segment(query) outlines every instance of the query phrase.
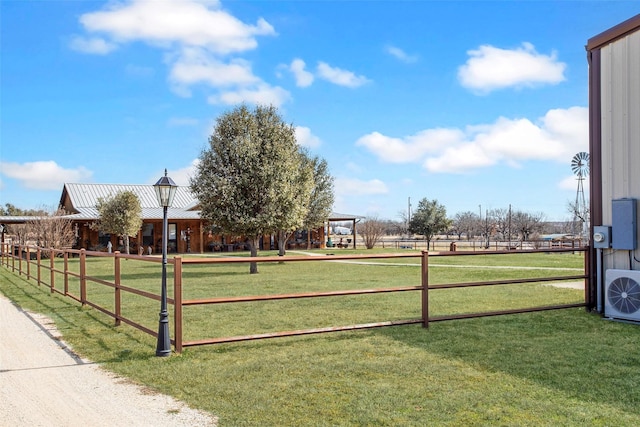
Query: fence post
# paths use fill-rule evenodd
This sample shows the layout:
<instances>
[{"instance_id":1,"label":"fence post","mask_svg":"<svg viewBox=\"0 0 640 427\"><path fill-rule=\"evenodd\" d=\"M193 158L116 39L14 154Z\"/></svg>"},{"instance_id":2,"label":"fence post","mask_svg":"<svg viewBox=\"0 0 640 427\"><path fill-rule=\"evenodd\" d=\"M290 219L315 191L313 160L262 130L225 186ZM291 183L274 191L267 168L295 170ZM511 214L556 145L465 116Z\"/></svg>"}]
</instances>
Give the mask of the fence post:
<instances>
[{"instance_id":1,"label":"fence post","mask_svg":"<svg viewBox=\"0 0 640 427\"><path fill-rule=\"evenodd\" d=\"M421 290L422 298L422 324L423 328L429 328L429 302L428 291L429 287L428 272L428 251L424 250L422 251L421 266L421 276L422 292Z\"/></svg>"},{"instance_id":2,"label":"fence post","mask_svg":"<svg viewBox=\"0 0 640 427\"><path fill-rule=\"evenodd\" d=\"M12 253L12 272L15 272L15 264L16 252L16 247L17 249L18 245L12 245L11 249Z\"/></svg>"},{"instance_id":3,"label":"fence post","mask_svg":"<svg viewBox=\"0 0 640 427\"><path fill-rule=\"evenodd\" d=\"M36 271L37 281L39 285L45 282L42 282L41 277L41 265L42 255L41 248L37 246L36 253Z\"/></svg>"},{"instance_id":4,"label":"fence post","mask_svg":"<svg viewBox=\"0 0 640 427\"><path fill-rule=\"evenodd\" d=\"M63 265L64 277L64 295L67 296L68 294L69 283L68 258L68 252L64 251L63 255L63 259L64 267Z\"/></svg>"},{"instance_id":5,"label":"fence post","mask_svg":"<svg viewBox=\"0 0 640 427\"><path fill-rule=\"evenodd\" d=\"M31 279L31 275L30 260L30 247L28 246L26 246L26 254L25 258L26 266L26 273L27 279Z\"/></svg>"},{"instance_id":6,"label":"fence post","mask_svg":"<svg viewBox=\"0 0 640 427\"><path fill-rule=\"evenodd\" d=\"M120 252L116 251L114 255L114 280L115 290L114 294L115 302L115 325L120 327L121 323L121 291L120 287L121 283L121 277Z\"/></svg>"},{"instance_id":7,"label":"fence post","mask_svg":"<svg viewBox=\"0 0 640 427\"><path fill-rule=\"evenodd\" d=\"M83 306L86 304L86 251L83 247L80 251L80 301Z\"/></svg>"},{"instance_id":8,"label":"fence post","mask_svg":"<svg viewBox=\"0 0 640 427\"><path fill-rule=\"evenodd\" d=\"M180 354L182 352L183 336L182 292L182 257L177 256L173 258L174 264L174 324L175 338L174 345L176 353Z\"/></svg>"},{"instance_id":9,"label":"fence post","mask_svg":"<svg viewBox=\"0 0 640 427\"><path fill-rule=\"evenodd\" d=\"M586 311L588 312L592 309L591 288L591 275L590 277L591 269L591 260L589 247L588 246L584 252L584 270L586 278L585 279L585 299Z\"/></svg>"},{"instance_id":10,"label":"fence post","mask_svg":"<svg viewBox=\"0 0 640 427\"><path fill-rule=\"evenodd\" d=\"M20 276L23 275L22 264L22 246L20 243L18 246L18 255L17 253L18 259L18 272Z\"/></svg>"},{"instance_id":11,"label":"fence post","mask_svg":"<svg viewBox=\"0 0 640 427\"><path fill-rule=\"evenodd\" d=\"M51 247L49 251L50 255L50 287L51 293L54 293L55 285L55 271L54 273L55 267L55 261L54 263L55 258L54 249L52 248Z\"/></svg>"}]
</instances>

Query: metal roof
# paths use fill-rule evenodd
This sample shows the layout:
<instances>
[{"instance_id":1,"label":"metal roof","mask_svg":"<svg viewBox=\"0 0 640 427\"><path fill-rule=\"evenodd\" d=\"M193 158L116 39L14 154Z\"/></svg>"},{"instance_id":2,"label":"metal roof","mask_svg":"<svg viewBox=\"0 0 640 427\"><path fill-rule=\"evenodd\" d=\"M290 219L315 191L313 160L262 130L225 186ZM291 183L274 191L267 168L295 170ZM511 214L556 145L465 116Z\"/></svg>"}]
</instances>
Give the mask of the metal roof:
<instances>
[{"instance_id":1,"label":"metal roof","mask_svg":"<svg viewBox=\"0 0 640 427\"><path fill-rule=\"evenodd\" d=\"M80 184L66 183L64 187L61 199L61 205L64 201L65 194L68 196L74 208L94 208L99 198L105 198L112 197L121 192L126 191L130 191L138 196L142 208L154 208L158 207L158 203L154 187L153 185L100 184ZM173 208L183 209L187 207L193 207L196 200L190 191L188 187L179 186L176 191L175 197L172 204Z\"/></svg>"},{"instance_id":2,"label":"metal roof","mask_svg":"<svg viewBox=\"0 0 640 427\"><path fill-rule=\"evenodd\" d=\"M167 213L168 219L200 219L200 211L189 210L185 210L177 208L169 208ZM99 216L96 208L79 208L77 213L64 216L74 220L96 220ZM155 207L153 208L142 208L141 215L143 219L156 219L160 220L163 219L163 209L160 207Z\"/></svg>"},{"instance_id":3,"label":"metal roof","mask_svg":"<svg viewBox=\"0 0 640 427\"><path fill-rule=\"evenodd\" d=\"M327 219L330 221L339 221L354 220L367 218L365 216L361 216L357 215L332 212L329 218Z\"/></svg>"},{"instance_id":4,"label":"metal roof","mask_svg":"<svg viewBox=\"0 0 640 427\"><path fill-rule=\"evenodd\" d=\"M21 224L26 223L26 222L31 220L43 218L44 217L38 216L0 216L0 223L11 224Z\"/></svg>"},{"instance_id":5,"label":"metal roof","mask_svg":"<svg viewBox=\"0 0 640 427\"><path fill-rule=\"evenodd\" d=\"M163 209L159 206L153 185L100 184L87 184L65 183L60 201L60 205L72 210L68 217L74 220L96 220L99 216L96 207L99 198L110 198L123 191L130 191L137 195L140 201L143 219L163 219ZM168 210L168 219L200 219L199 201L193 195L187 186L178 186L172 206ZM366 217L355 215L332 212L329 221L359 220ZM0 217L1 221L8 223L23 223L35 217Z\"/></svg>"}]
</instances>

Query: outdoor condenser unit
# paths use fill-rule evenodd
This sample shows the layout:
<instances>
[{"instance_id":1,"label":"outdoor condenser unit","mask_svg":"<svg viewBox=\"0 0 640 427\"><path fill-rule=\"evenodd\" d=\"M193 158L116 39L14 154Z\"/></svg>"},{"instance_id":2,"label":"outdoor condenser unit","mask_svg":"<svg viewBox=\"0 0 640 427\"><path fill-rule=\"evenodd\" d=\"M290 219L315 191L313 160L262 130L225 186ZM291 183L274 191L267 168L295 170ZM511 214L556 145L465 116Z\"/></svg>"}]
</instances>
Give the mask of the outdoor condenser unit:
<instances>
[{"instance_id":1,"label":"outdoor condenser unit","mask_svg":"<svg viewBox=\"0 0 640 427\"><path fill-rule=\"evenodd\" d=\"M634 270L627 270L607 269L605 275L605 295L604 316L613 319L640 322L640 271Z\"/></svg>"}]
</instances>

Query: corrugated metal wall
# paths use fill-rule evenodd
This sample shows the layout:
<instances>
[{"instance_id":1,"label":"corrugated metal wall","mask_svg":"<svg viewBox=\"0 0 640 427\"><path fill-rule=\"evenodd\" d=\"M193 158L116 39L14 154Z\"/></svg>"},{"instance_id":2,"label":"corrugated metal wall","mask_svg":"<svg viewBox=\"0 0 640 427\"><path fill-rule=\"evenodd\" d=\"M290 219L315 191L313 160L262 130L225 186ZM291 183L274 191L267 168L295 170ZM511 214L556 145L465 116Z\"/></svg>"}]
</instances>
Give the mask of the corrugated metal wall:
<instances>
[{"instance_id":1,"label":"corrugated metal wall","mask_svg":"<svg viewBox=\"0 0 640 427\"><path fill-rule=\"evenodd\" d=\"M602 167L602 190L603 224L610 225L612 221L611 199L634 198L640 200L640 31L635 32L601 48L601 55ZM605 268L629 268L629 255L625 251L611 252L605 259Z\"/></svg>"}]
</instances>

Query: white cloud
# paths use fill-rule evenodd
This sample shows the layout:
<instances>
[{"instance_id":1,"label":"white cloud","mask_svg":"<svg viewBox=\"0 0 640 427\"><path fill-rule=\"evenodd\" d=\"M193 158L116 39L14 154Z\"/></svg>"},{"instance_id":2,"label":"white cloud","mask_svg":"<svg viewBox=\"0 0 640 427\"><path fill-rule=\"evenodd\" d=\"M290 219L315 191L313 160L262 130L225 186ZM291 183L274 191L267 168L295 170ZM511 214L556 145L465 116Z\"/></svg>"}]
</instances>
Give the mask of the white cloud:
<instances>
[{"instance_id":1,"label":"white cloud","mask_svg":"<svg viewBox=\"0 0 640 427\"><path fill-rule=\"evenodd\" d=\"M295 126L295 136L298 144L303 147L312 148L316 148L320 146L322 142L318 136L312 134L310 129L306 127L300 126Z\"/></svg>"},{"instance_id":2,"label":"white cloud","mask_svg":"<svg viewBox=\"0 0 640 427\"><path fill-rule=\"evenodd\" d=\"M391 163L401 163L418 162L428 153L438 152L444 146L457 143L463 139L464 135L461 131L454 129L429 129L403 139L390 137L384 135L378 132L373 132L362 137L356 141L356 146L363 146L378 156L381 161Z\"/></svg>"},{"instance_id":3,"label":"white cloud","mask_svg":"<svg viewBox=\"0 0 640 427\"><path fill-rule=\"evenodd\" d=\"M378 179L374 179L366 181L357 179L345 178L336 178L334 184L335 191L337 197L349 197L365 195L387 194L389 192L388 188L384 182Z\"/></svg>"},{"instance_id":4,"label":"white cloud","mask_svg":"<svg viewBox=\"0 0 640 427\"><path fill-rule=\"evenodd\" d=\"M200 160L196 158L187 166L183 168L175 170L169 170L167 173L168 176L172 178L175 183L180 186L188 186L190 178L195 175L197 166L199 164ZM158 177L154 177L149 180L149 183L155 183L159 177L163 175L157 174Z\"/></svg>"},{"instance_id":5,"label":"white cloud","mask_svg":"<svg viewBox=\"0 0 640 427\"><path fill-rule=\"evenodd\" d=\"M385 52L405 63L414 63L418 61L418 56L414 55L410 55L405 52L401 49L391 45L387 45L389 46L385 46Z\"/></svg>"},{"instance_id":6,"label":"white cloud","mask_svg":"<svg viewBox=\"0 0 640 427\"><path fill-rule=\"evenodd\" d=\"M185 93L189 94L188 87L195 84L203 83L215 88L226 87L236 85L243 86L255 84L262 81L252 73L250 62L240 59L234 59L227 63L222 62L203 49L195 48L185 48L177 58L172 54L166 58L167 62L172 62L169 78L173 88L179 94Z\"/></svg>"},{"instance_id":7,"label":"white cloud","mask_svg":"<svg viewBox=\"0 0 640 427\"><path fill-rule=\"evenodd\" d=\"M355 144L364 147L384 162L400 163L421 162L428 171L436 173L462 173L502 163L514 167L525 161L534 160L568 162L576 152L586 150L588 143L588 109L583 107L572 107L568 109L558 109L550 110L541 118L535 122L522 118L518 119L498 118L494 123L472 126L462 129L428 129L406 138L394 138L375 132L361 137Z\"/></svg>"},{"instance_id":8,"label":"white cloud","mask_svg":"<svg viewBox=\"0 0 640 427\"><path fill-rule=\"evenodd\" d=\"M312 73L305 70L306 65L304 61L300 59L296 58L291 63L288 68L294 76L298 87L307 87L311 85L314 81L314 77Z\"/></svg>"},{"instance_id":9,"label":"white cloud","mask_svg":"<svg viewBox=\"0 0 640 427\"><path fill-rule=\"evenodd\" d=\"M94 54L105 55L117 49L117 45L100 38L95 37L87 38L76 36L71 39L70 44L70 49L84 53Z\"/></svg>"},{"instance_id":10,"label":"white cloud","mask_svg":"<svg viewBox=\"0 0 640 427\"><path fill-rule=\"evenodd\" d=\"M187 46L200 46L220 54L225 54L253 49L257 46L255 36L276 34L274 28L261 17L254 25L247 25L222 9L219 1L175 0L156 1L152 0L134 0L122 3L110 3L104 10L83 14L79 19L87 32L107 34L117 43L140 41L165 47L175 44Z\"/></svg>"},{"instance_id":11,"label":"white cloud","mask_svg":"<svg viewBox=\"0 0 640 427\"><path fill-rule=\"evenodd\" d=\"M478 168L492 166L499 160L492 156L479 145L468 144L448 148L443 151L439 156L428 158L424 161L423 167L431 172L452 173L463 173Z\"/></svg>"},{"instance_id":12,"label":"white cloud","mask_svg":"<svg viewBox=\"0 0 640 427\"><path fill-rule=\"evenodd\" d=\"M565 190L572 190L577 192L578 184L578 180L576 175L570 175L558 182L558 189ZM589 181L588 177L583 179L582 183L585 194L588 196L589 186Z\"/></svg>"},{"instance_id":13,"label":"white cloud","mask_svg":"<svg viewBox=\"0 0 640 427\"><path fill-rule=\"evenodd\" d=\"M235 90L223 91L218 95L209 96L208 101L211 104L219 104L234 105L245 102L252 104L271 104L279 108L283 103L290 99L290 95L288 91L278 86L274 87L265 83L261 83L255 86L239 88Z\"/></svg>"},{"instance_id":14,"label":"white cloud","mask_svg":"<svg viewBox=\"0 0 640 427\"><path fill-rule=\"evenodd\" d=\"M79 167L75 169L66 169L60 166L55 161L35 161L37 162L17 163L1 162L0 167L3 175L20 181L23 186L30 189L43 190L59 190L63 187L64 183L71 182L86 182L90 180L92 172L83 167Z\"/></svg>"},{"instance_id":15,"label":"white cloud","mask_svg":"<svg viewBox=\"0 0 640 427\"><path fill-rule=\"evenodd\" d=\"M470 57L465 64L458 68L458 78L462 86L481 93L487 93L493 90L509 87L533 86L539 84L556 84L565 80L564 73L567 64L558 61L555 53L544 55L537 52L531 43L523 43L521 47L511 50L503 49L488 45L483 45L476 49L467 52Z\"/></svg>"},{"instance_id":16,"label":"white cloud","mask_svg":"<svg viewBox=\"0 0 640 427\"><path fill-rule=\"evenodd\" d=\"M253 25L244 23L223 9L218 0L129 0L111 3L102 10L81 15L80 22L87 33L101 35L99 39L75 38L71 46L77 50L105 54L126 43L141 42L164 51L165 62L169 68L168 80L172 91L180 96L190 97L192 85L201 85L221 92L208 97L210 102L232 104L243 102L255 103L261 102L279 105L289 99L289 93L282 88L270 86L252 72L251 63L241 58L226 58L229 54L243 52L257 48L257 36L271 36L276 34L274 28L261 17Z\"/></svg>"},{"instance_id":17,"label":"white cloud","mask_svg":"<svg viewBox=\"0 0 640 427\"><path fill-rule=\"evenodd\" d=\"M353 88L358 87L370 82L365 76L356 76L353 72L341 69L336 67L332 67L325 62L319 61L317 67L317 75L321 78L337 85Z\"/></svg>"}]
</instances>

